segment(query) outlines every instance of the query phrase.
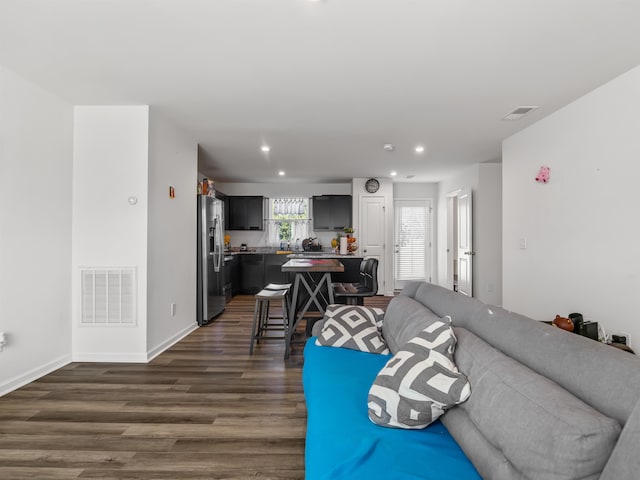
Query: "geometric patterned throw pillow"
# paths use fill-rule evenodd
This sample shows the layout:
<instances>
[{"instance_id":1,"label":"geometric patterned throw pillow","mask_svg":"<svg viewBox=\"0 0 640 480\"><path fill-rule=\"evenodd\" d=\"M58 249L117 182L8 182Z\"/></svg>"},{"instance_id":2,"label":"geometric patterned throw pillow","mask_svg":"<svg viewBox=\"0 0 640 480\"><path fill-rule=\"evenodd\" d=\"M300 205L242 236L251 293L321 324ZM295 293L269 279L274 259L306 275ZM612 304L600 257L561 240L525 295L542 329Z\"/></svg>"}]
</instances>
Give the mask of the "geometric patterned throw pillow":
<instances>
[{"instance_id":1,"label":"geometric patterned throw pillow","mask_svg":"<svg viewBox=\"0 0 640 480\"><path fill-rule=\"evenodd\" d=\"M390 353L381 333L382 321L385 313L382 309L359 306L334 304L328 306L324 315L325 323L316 341L316 345L325 346L340 347L372 353L386 354Z\"/></svg>"},{"instance_id":2,"label":"geometric patterned throw pillow","mask_svg":"<svg viewBox=\"0 0 640 480\"><path fill-rule=\"evenodd\" d=\"M368 414L371 421L383 426L412 429L424 428L433 422L448 409L465 401L470 395L470 385L465 375L459 372L453 360L453 355L456 339L448 318L434 323L422 331L393 356L378 374L370 389L368 397Z\"/></svg>"}]
</instances>

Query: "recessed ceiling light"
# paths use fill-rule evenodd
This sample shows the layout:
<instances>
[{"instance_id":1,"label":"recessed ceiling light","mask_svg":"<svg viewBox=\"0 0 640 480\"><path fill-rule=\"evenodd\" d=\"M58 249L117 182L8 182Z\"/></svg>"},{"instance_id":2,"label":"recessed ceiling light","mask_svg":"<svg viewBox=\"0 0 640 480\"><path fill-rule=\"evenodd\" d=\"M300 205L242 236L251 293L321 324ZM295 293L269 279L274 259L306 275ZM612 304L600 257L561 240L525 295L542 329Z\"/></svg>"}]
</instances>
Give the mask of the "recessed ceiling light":
<instances>
[{"instance_id":1,"label":"recessed ceiling light","mask_svg":"<svg viewBox=\"0 0 640 480\"><path fill-rule=\"evenodd\" d=\"M392 171L391 173L390 171L390 176L394 177L395 175L396 177L397 173L396 171Z\"/></svg>"},{"instance_id":2,"label":"recessed ceiling light","mask_svg":"<svg viewBox=\"0 0 640 480\"><path fill-rule=\"evenodd\" d=\"M425 149L426 148L422 145L417 145L414 150L415 150L416 153L423 153Z\"/></svg>"},{"instance_id":3,"label":"recessed ceiling light","mask_svg":"<svg viewBox=\"0 0 640 480\"><path fill-rule=\"evenodd\" d=\"M386 143L383 145L383 149L387 151L393 151L395 148L396 147L392 144L390 143Z\"/></svg>"},{"instance_id":4,"label":"recessed ceiling light","mask_svg":"<svg viewBox=\"0 0 640 480\"><path fill-rule=\"evenodd\" d=\"M261 151L264 153L269 153L270 151L270 147L268 145L265 145L261 146Z\"/></svg>"},{"instance_id":5,"label":"recessed ceiling light","mask_svg":"<svg viewBox=\"0 0 640 480\"><path fill-rule=\"evenodd\" d=\"M284 176L285 175L285 171L281 170L277 173L281 176Z\"/></svg>"}]
</instances>

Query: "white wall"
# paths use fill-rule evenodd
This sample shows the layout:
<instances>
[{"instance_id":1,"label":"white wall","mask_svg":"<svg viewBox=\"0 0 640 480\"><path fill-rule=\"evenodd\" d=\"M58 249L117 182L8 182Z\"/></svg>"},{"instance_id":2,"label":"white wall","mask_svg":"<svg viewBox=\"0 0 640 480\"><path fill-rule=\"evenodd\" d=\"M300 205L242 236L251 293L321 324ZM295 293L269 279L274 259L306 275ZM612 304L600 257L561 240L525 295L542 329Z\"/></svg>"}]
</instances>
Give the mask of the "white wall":
<instances>
[{"instance_id":1,"label":"white wall","mask_svg":"<svg viewBox=\"0 0 640 480\"><path fill-rule=\"evenodd\" d=\"M73 319L72 337L73 358L77 361L146 361L147 297L147 227L149 106L77 106L74 111L73 168L73 202L72 307ZM137 267L137 326L79 326L79 267ZM137 198L137 205L130 205L127 199L132 196Z\"/></svg>"},{"instance_id":2,"label":"white wall","mask_svg":"<svg viewBox=\"0 0 640 480\"><path fill-rule=\"evenodd\" d=\"M472 214L473 228L473 250L475 254L473 261L473 296L488 304L502 305L502 266L501 262L502 252L502 213L501 209L502 201L501 185L502 181L502 165L494 163L480 163L467 168L460 173L442 181L439 188L437 231L437 282L443 286L447 286L447 198L451 193L461 189L470 188L472 192L473 210Z\"/></svg>"},{"instance_id":3,"label":"white wall","mask_svg":"<svg viewBox=\"0 0 640 480\"><path fill-rule=\"evenodd\" d=\"M196 194L197 172L197 144L195 140L187 136L152 108L149 129L148 269L147 302L147 348L150 359L196 328ZM169 196L169 186L174 186L175 196L172 200ZM171 316L170 303L176 303L175 316Z\"/></svg>"},{"instance_id":4,"label":"white wall","mask_svg":"<svg viewBox=\"0 0 640 480\"><path fill-rule=\"evenodd\" d=\"M8 343L0 354L0 395L18 387L69 362L71 358L70 306L72 138L73 113L72 106L0 66L0 331L6 332Z\"/></svg>"},{"instance_id":5,"label":"white wall","mask_svg":"<svg viewBox=\"0 0 640 480\"><path fill-rule=\"evenodd\" d=\"M638 293L640 289L640 259L630 241L640 236L640 224L638 220L638 184L640 177L640 118L637 111L640 104L640 67L637 67L503 142L504 180L504 306L540 320L552 320L556 314L582 313L586 319L600 322L609 331L630 333L632 346L640 346L640 317L638 313ZM534 179L541 164L551 167L551 181L547 184L536 183ZM521 238L527 238L528 249L522 251L518 245Z\"/></svg>"},{"instance_id":6,"label":"white wall","mask_svg":"<svg viewBox=\"0 0 640 480\"><path fill-rule=\"evenodd\" d=\"M278 197L310 197L314 195L332 194L339 195L351 195L351 183L249 183L221 183L215 182L214 187L227 195L260 195L271 198Z\"/></svg>"},{"instance_id":7,"label":"white wall","mask_svg":"<svg viewBox=\"0 0 640 480\"><path fill-rule=\"evenodd\" d=\"M485 303L496 305L502 305L502 165L495 163L480 163L478 167L478 190L474 200L477 223L474 223L474 250L476 254L474 260L474 268L477 272L474 278L474 296Z\"/></svg>"},{"instance_id":8,"label":"white wall","mask_svg":"<svg viewBox=\"0 0 640 480\"><path fill-rule=\"evenodd\" d=\"M433 199L434 203L434 211L438 196L439 188L439 183L414 183L394 182L393 186L394 190L394 199Z\"/></svg>"}]
</instances>

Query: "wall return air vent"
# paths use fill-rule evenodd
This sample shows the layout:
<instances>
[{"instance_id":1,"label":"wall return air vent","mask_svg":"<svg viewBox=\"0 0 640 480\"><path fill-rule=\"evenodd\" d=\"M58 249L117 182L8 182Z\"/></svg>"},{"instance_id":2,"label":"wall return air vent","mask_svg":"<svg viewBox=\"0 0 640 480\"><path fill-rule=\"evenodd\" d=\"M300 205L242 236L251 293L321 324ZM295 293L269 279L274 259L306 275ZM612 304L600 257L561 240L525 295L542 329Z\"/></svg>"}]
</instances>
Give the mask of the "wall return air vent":
<instances>
[{"instance_id":1,"label":"wall return air vent","mask_svg":"<svg viewBox=\"0 0 640 480\"><path fill-rule=\"evenodd\" d=\"M80 324L89 326L120 325L132 326L136 324L136 272L135 267L117 268L94 267L81 269L81 307Z\"/></svg>"},{"instance_id":2,"label":"wall return air vent","mask_svg":"<svg viewBox=\"0 0 640 480\"><path fill-rule=\"evenodd\" d=\"M511 112L504 116L502 120L511 120L509 121L519 120L530 113L540 107L537 106L519 106Z\"/></svg>"}]
</instances>

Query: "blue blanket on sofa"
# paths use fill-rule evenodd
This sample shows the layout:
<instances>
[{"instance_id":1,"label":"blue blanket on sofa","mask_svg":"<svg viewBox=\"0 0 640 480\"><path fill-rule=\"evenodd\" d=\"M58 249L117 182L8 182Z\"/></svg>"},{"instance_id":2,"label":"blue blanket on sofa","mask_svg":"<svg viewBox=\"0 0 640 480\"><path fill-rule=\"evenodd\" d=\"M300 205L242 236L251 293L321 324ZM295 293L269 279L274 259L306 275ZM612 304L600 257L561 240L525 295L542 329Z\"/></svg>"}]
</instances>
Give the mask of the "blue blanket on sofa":
<instances>
[{"instance_id":1,"label":"blue blanket on sofa","mask_svg":"<svg viewBox=\"0 0 640 480\"><path fill-rule=\"evenodd\" d=\"M316 346L314 336L306 344L304 353L303 382L308 414L305 458L306 480L374 480L378 479L477 480L481 478L455 441L439 420L423 430L408 430L387 428L376 425L369 420L367 412L367 398L369 389L376 376L391 356L366 353L340 348Z\"/></svg>"}]
</instances>

